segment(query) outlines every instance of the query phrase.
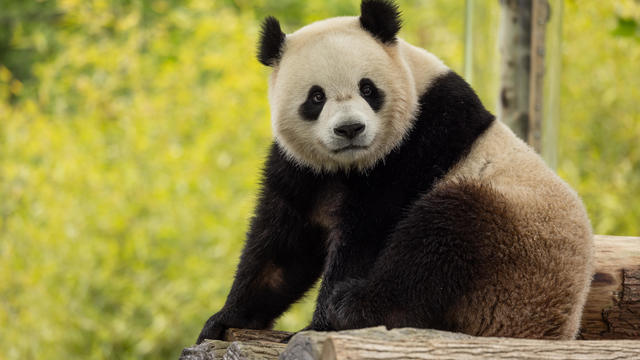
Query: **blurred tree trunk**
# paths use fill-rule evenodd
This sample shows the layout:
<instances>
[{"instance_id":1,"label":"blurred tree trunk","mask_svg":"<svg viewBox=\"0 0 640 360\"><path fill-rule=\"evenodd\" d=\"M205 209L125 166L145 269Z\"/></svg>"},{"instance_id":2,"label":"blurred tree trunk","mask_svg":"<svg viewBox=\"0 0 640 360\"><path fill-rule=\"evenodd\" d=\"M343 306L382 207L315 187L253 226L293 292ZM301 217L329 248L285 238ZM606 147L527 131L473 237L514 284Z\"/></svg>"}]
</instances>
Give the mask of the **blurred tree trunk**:
<instances>
[{"instance_id":1,"label":"blurred tree trunk","mask_svg":"<svg viewBox=\"0 0 640 360\"><path fill-rule=\"evenodd\" d=\"M501 6L501 16L499 36L499 43L501 55L501 85L498 115L518 136L532 146L536 151L541 152L541 143L543 108L542 104L545 48L545 29L549 14L549 5L547 0L500 0Z\"/></svg>"}]
</instances>

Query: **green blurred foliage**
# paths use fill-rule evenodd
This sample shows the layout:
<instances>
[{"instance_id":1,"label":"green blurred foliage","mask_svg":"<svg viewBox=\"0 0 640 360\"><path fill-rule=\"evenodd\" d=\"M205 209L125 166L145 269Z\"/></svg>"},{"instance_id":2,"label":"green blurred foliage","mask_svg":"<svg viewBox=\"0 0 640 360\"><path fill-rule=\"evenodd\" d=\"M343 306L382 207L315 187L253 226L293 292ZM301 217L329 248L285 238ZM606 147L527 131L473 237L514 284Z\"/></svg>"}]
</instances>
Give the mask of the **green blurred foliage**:
<instances>
[{"instance_id":1,"label":"green blurred foliage","mask_svg":"<svg viewBox=\"0 0 640 360\"><path fill-rule=\"evenodd\" d=\"M628 37L633 37L637 40L640 40L640 24L633 18L621 17L617 17L617 27L613 30L612 34L617 36Z\"/></svg>"},{"instance_id":2,"label":"green blurred foliage","mask_svg":"<svg viewBox=\"0 0 640 360\"><path fill-rule=\"evenodd\" d=\"M176 358L181 348L193 342L204 320L222 306L229 288L258 187L260 166L271 138L266 88L267 71L253 57L260 19L269 13L279 16L287 33L315 19L357 13L359 1L193 0L0 0L0 357L8 359L73 358ZM639 43L631 38L614 35L620 17L637 19L637 4L627 0L623 7L603 2L583 6L569 2L565 14L561 121L559 125L559 172L584 197L597 233L626 235L640 234L640 122ZM456 71L462 70L463 2L400 0L405 16L404 38L437 54ZM281 318L276 327L291 331L307 325L315 301L312 294ZM480 96L489 102L496 97L480 86Z\"/></svg>"},{"instance_id":3,"label":"green blurred foliage","mask_svg":"<svg viewBox=\"0 0 640 360\"><path fill-rule=\"evenodd\" d=\"M598 2L587 6L577 1L566 2L564 21L561 103L561 114L558 123L558 173L573 186L582 197L587 207L595 232L601 234L630 235L638 236L640 231L640 73L637 66L640 62L640 43L631 37L617 36L613 32L619 25L618 18L632 18L640 21L640 2L631 0L615 2Z\"/></svg>"}]
</instances>

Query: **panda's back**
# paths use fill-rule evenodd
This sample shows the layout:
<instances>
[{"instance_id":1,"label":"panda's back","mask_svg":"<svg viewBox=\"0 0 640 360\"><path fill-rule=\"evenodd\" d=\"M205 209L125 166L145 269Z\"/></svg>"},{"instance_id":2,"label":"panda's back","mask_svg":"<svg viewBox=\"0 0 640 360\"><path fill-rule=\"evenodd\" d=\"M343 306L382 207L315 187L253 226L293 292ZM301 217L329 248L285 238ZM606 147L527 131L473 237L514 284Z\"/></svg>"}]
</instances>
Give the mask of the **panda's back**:
<instances>
[{"instance_id":1,"label":"panda's back","mask_svg":"<svg viewBox=\"0 0 640 360\"><path fill-rule=\"evenodd\" d=\"M575 191L554 173L534 151L501 122L496 120L475 142L469 152L449 173L440 183L447 183L463 181L471 181L488 186L504 196L515 218L525 219L531 229L537 234L558 232L555 236L590 240L591 231L585 208ZM538 219L537 223L531 223L532 219Z\"/></svg>"},{"instance_id":2,"label":"panda's back","mask_svg":"<svg viewBox=\"0 0 640 360\"><path fill-rule=\"evenodd\" d=\"M491 221L497 231L477 235L481 257L484 262L473 283L473 288L449 313L451 326L467 333L488 336L507 336L525 337L573 338L578 330L581 311L585 300L592 270L590 266L593 251L591 227L583 205L576 193L553 172L532 149L519 139L502 122L496 121L477 139L470 151L434 189L444 189L472 184L471 191L484 192L479 198L486 202L482 206L484 214L470 214L470 221ZM531 324L539 324L547 328L541 329ZM537 317L541 321L529 321ZM523 328L517 329L519 323Z\"/></svg>"}]
</instances>

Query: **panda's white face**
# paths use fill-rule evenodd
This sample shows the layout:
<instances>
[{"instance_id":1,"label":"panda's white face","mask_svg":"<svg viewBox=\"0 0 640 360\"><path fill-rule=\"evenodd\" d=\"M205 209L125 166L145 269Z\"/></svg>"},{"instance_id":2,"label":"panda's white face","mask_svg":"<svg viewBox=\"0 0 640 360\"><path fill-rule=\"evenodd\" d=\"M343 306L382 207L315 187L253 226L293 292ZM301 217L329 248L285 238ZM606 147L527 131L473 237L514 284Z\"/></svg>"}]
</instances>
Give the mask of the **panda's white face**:
<instances>
[{"instance_id":1,"label":"panda's white face","mask_svg":"<svg viewBox=\"0 0 640 360\"><path fill-rule=\"evenodd\" d=\"M400 143L410 128L417 105L416 89L408 65L399 53L397 44L383 45L360 27L357 18L344 17L326 20L312 24L288 36L281 61L274 69L270 81L270 99L273 129L276 140L290 158L317 171L334 171L340 169L365 171L383 158Z\"/></svg>"}]
</instances>

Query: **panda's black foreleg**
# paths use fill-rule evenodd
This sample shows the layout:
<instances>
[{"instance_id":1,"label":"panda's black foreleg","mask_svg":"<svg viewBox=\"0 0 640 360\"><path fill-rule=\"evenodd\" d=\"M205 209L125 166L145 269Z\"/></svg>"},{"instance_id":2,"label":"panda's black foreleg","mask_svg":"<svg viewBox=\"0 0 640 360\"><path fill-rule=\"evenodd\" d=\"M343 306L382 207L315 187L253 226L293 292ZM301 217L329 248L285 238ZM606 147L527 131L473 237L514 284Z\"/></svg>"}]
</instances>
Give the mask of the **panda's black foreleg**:
<instances>
[{"instance_id":1,"label":"panda's black foreleg","mask_svg":"<svg viewBox=\"0 0 640 360\"><path fill-rule=\"evenodd\" d=\"M306 221L297 210L279 196L279 192L266 187L263 192L250 227L232 287L223 308L207 320L198 338L197 344L206 339L221 339L225 329L232 327L262 329L272 326L274 319L285 311L293 302L297 300L310 288L320 275L324 261L325 251L322 230Z\"/></svg>"},{"instance_id":2,"label":"panda's black foreleg","mask_svg":"<svg viewBox=\"0 0 640 360\"><path fill-rule=\"evenodd\" d=\"M472 186L456 184L455 186L439 187L416 201L392 233L386 246L380 254L369 276L363 279L351 279L335 285L328 304L328 316L331 326L336 329L345 329L381 325L389 327L424 327L445 329L449 328L444 314L468 288L478 268L477 238L487 235L483 217L486 195Z\"/></svg>"}]
</instances>

